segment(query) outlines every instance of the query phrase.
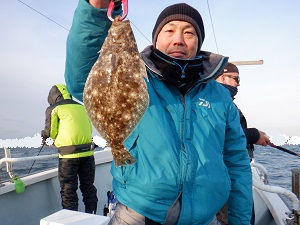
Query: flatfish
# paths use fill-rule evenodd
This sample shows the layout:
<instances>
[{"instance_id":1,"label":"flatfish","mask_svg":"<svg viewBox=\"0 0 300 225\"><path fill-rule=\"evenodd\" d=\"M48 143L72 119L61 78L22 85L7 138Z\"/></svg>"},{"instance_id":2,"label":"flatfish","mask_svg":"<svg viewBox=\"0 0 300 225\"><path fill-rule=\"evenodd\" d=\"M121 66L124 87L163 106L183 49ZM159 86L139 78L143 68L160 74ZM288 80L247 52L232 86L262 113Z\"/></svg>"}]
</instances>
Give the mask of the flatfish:
<instances>
[{"instance_id":1,"label":"flatfish","mask_svg":"<svg viewBox=\"0 0 300 225\"><path fill-rule=\"evenodd\" d=\"M146 85L147 75L145 65L139 53L129 20L123 21L114 20L109 30L108 34L99 53L99 57L93 66L89 74L85 85L83 98L87 113L92 123L102 138L106 140L111 148L114 161L116 166L120 166L134 163L136 160L123 145L123 142L135 128L141 119L149 104L149 98Z\"/></svg>"}]
</instances>

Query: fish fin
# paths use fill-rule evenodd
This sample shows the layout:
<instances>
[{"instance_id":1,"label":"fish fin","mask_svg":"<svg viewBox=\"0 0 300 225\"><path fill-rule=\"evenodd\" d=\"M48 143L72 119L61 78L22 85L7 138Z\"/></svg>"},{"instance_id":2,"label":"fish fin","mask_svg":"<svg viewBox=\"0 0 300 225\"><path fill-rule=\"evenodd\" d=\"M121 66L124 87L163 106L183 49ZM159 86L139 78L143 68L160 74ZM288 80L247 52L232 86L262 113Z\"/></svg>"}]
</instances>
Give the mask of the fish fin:
<instances>
[{"instance_id":1,"label":"fish fin","mask_svg":"<svg viewBox=\"0 0 300 225\"><path fill-rule=\"evenodd\" d=\"M123 152L122 157L114 157L114 162L117 167L128 165L134 164L136 161L136 160L127 150Z\"/></svg>"}]
</instances>

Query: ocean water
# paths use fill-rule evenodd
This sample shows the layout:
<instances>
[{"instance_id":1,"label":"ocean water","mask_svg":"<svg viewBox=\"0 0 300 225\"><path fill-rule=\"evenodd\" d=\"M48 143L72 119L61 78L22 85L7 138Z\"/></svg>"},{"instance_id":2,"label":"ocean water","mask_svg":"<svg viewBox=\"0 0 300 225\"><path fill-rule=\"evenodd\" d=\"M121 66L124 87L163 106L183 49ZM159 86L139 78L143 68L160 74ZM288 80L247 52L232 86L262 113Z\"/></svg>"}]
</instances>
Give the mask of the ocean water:
<instances>
[{"instance_id":1,"label":"ocean water","mask_svg":"<svg viewBox=\"0 0 300 225\"><path fill-rule=\"evenodd\" d=\"M265 147L261 146L255 146L254 157L257 162L262 164L266 168L268 172L268 176L269 184L272 185L278 186L292 190L292 174L291 169L300 169L300 157L290 154L269 146ZM296 153L300 155L300 145L282 145L282 147Z\"/></svg>"},{"instance_id":2,"label":"ocean water","mask_svg":"<svg viewBox=\"0 0 300 225\"><path fill-rule=\"evenodd\" d=\"M35 173L43 171L48 169L57 168L58 164L58 158L49 158L51 159L41 160L31 160L22 162L14 163L12 165L12 170L14 175L20 177L26 176L26 175ZM11 158L15 158L28 157L48 155L57 154L58 152L57 148L45 146L46 147L40 148L10 148ZM6 164L4 163L0 169L0 183L4 181L10 180L10 176L9 178L7 171L6 173ZM0 149L0 159L6 156L5 155L4 149ZM101 148L96 148L95 151L99 151L103 149Z\"/></svg>"},{"instance_id":3,"label":"ocean water","mask_svg":"<svg viewBox=\"0 0 300 225\"><path fill-rule=\"evenodd\" d=\"M300 157L298 157L269 146L265 147L261 146L255 146L254 155L256 162L260 163L266 168L268 172L268 176L269 184L282 187L292 191L292 176L291 169L300 169ZM53 159L30 161L19 163L14 163L12 167L13 169L13 174L20 177L24 176L28 174L31 167L32 168L30 173L34 173L53 168L57 167L58 163L58 158L53 158ZM40 152L40 148L11 148L11 157L16 158L23 157L27 157L40 155L55 154L57 153L57 149L53 147L44 147ZM10 179L6 172L6 167L3 163L0 173L0 182ZM283 147L292 151L300 155L300 145L283 145ZM3 148L2 151L0 149L0 158L5 157ZM101 149L102 148L97 148L96 151Z\"/></svg>"},{"instance_id":4,"label":"ocean water","mask_svg":"<svg viewBox=\"0 0 300 225\"><path fill-rule=\"evenodd\" d=\"M292 174L291 169L300 169L300 157L290 154L269 146L265 147L261 146L256 146L254 154L255 161L263 165L267 169L268 173L268 177L269 185L282 187L292 191ZM282 145L282 147L298 154L300 154L300 144L296 145ZM281 196L290 207L292 206L291 201L285 196Z\"/></svg>"},{"instance_id":5,"label":"ocean water","mask_svg":"<svg viewBox=\"0 0 300 225\"><path fill-rule=\"evenodd\" d=\"M20 177L28 175L30 170L30 174L57 167L58 165L58 159L56 158L44 160L35 160L37 161L32 160L18 163L13 163L12 166L12 170L14 175ZM42 149L40 148L10 148L11 156L13 158L30 157L40 155L38 156L56 154L58 153L57 148L53 147L43 147ZM6 164L4 163L0 169L0 182L2 182L10 179L6 171ZM0 149L0 158L6 157L5 156L5 154L4 149Z\"/></svg>"}]
</instances>

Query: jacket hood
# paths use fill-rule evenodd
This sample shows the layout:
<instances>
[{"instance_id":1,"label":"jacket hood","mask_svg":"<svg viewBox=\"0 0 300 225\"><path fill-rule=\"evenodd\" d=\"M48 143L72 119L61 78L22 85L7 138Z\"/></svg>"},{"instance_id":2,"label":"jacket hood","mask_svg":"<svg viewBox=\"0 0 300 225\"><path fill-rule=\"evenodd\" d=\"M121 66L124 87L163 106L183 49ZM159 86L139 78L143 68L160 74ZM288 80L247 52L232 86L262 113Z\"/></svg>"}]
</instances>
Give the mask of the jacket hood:
<instances>
[{"instance_id":1,"label":"jacket hood","mask_svg":"<svg viewBox=\"0 0 300 225\"><path fill-rule=\"evenodd\" d=\"M200 51L197 56L201 56L203 59L203 67L202 76L201 74L202 81L208 81L216 78L216 77L223 69L228 61L228 57L227 57L217 54L205 51ZM150 45L144 49L141 53L141 55L144 61L147 68L156 74L156 75L159 79L163 79L163 78L160 71L156 68L155 64L151 61L150 57L153 50L153 45Z\"/></svg>"},{"instance_id":2,"label":"jacket hood","mask_svg":"<svg viewBox=\"0 0 300 225\"><path fill-rule=\"evenodd\" d=\"M48 99L48 103L51 105L57 102L68 99L71 99L71 95L68 90L66 86L63 84L57 84L53 86L52 87L49 92Z\"/></svg>"}]
</instances>

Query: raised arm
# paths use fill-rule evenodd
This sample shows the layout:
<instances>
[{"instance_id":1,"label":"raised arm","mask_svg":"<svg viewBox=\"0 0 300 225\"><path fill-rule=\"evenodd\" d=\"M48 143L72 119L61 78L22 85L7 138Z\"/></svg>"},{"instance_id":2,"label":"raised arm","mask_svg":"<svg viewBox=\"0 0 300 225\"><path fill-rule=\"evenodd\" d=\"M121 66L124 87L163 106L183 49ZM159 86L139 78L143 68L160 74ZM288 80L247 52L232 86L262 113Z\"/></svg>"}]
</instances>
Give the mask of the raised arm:
<instances>
[{"instance_id":1,"label":"raised arm","mask_svg":"<svg viewBox=\"0 0 300 225\"><path fill-rule=\"evenodd\" d=\"M65 80L68 89L72 96L81 101L83 100L83 92L86 80L91 69L99 55L98 53L107 35L108 30L111 26L111 22L107 16L107 7L110 1L106 0L90 0L90 2L84 0L80 0L74 14L72 26L68 35L66 46ZM120 14L121 10L113 12L116 14Z\"/></svg>"}]
</instances>

